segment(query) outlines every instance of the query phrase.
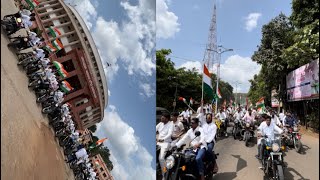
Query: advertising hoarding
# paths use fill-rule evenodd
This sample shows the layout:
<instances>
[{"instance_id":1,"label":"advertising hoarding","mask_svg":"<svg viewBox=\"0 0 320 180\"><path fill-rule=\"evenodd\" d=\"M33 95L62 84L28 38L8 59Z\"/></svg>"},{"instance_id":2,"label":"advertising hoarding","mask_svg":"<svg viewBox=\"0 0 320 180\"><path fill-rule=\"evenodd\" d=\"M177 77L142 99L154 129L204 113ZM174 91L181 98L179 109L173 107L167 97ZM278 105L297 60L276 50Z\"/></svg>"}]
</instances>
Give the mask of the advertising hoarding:
<instances>
[{"instance_id":1,"label":"advertising hoarding","mask_svg":"<svg viewBox=\"0 0 320 180\"><path fill-rule=\"evenodd\" d=\"M289 73L286 78L287 98L288 101L296 101L319 98L319 59L311 62Z\"/></svg>"},{"instance_id":2,"label":"advertising hoarding","mask_svg":"<svg viewBox=\"0 0 320 180\"><path fill-rule=\"evenodd\" d=\"M272 107L279 107L280 104L278 99L276 98L277 94L278 94L276 90L272 90L271 95L271 103Z\"/></svg>"}]
</instances>

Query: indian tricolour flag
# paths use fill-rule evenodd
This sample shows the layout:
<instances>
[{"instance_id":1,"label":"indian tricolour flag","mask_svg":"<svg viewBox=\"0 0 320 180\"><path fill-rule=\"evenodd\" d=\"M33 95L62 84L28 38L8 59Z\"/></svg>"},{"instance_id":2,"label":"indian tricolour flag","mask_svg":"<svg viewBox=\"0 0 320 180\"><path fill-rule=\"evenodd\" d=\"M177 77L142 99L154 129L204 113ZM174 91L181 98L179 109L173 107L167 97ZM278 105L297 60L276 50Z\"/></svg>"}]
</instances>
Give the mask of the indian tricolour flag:
<instances>
[{"instance_id":1,"label":"indian tricolour flag","mask_svg":"<svg viewBox=\"0 0 320 180\"><path fill-rule=\"evenodd\" d=\"M209 72L205 64L204 63L203 74L203 91L211 98L209 99L213 99L214 95L213 94L213 90L211 77Z\"/></svg>"},{"instance_id":2,"label":"indian tricolour flag","mask_svg":"<svg viewBox=\"0 0 320 180\"><path fill-rule=\"evenodd\" d=\"M63 47L62 43L57 39L53 41L52 40L52 44L56 49L57 51L61 50Z\"/></svg>"},{"instance_id":3,"label":"indian tricolour flag","mask_svg":"<svg viewBox=\"0 0 320 180\"><path fill-rule=\"evenodd\" d=\"M258 112L262 112L265 105L264 104L264 97L263 97L261 98L260 98L258 102L256 104Z\"/></svg>"},{"instance_id":4,"label":"indian tricolour flag","mask_svg":"<svg viewBox=\"0 0 320 180\"><path fill-rule=\"evenodd\" d=\"M50 28L49 26L49 31L52 36L55 37L62 35L61 34L61 32L56 28L51 26Z\"/></svg>"},{"instance_id":5,"label":"indian tricolour flag","mask_svg":"<svg viewBox=\"0 0 320 180\"><path fill-rule=\"evenodd\" d=\"M26 0L26 1L31 8L33 9L40 4L39 3L37 0Z\"/></svg>"},{"instance_id":6,"label":"indian tricolour flag","mask_svg":"<svg viewBox=\"0 0 320 180\"><path fill-rule=\"evenodd\" d=\"M56 50L51 43L49 43L43 48L45 49L50 53L55 52L53 51L57 51Z\"/></svg>"},{"instance_id":7,"label":"indian tricolour flag","mask_svg":"<svg viewBox=\"0 0 320 180\"><path fill-rule=\"evenodd\" d=\"M222 97L219 87L218 90L217 96L220 98L222 98Z\"/></svg>"},{"instance_id":8,"label":"indian tricolour flag","mask_svg":"<svg viewBox=\"0 0 320 180\"><path fill-rule=\"evenodd\" d=\"M73 89L73 87L66 81L62 81L61 89L65 92L67 93Z\"/></svg>"},{"instance_id":9,"label":"indian tricolour flag","mask_svg":"<svg viewBox=\"0 0 320 180\"><path fill-rule=\"evenodd\" d=\"M68 76L68 73L64 68L62 64L56 61L53 61L53 65L57 68L58 74L64 78Z\"/></svg>"}]
</instances>

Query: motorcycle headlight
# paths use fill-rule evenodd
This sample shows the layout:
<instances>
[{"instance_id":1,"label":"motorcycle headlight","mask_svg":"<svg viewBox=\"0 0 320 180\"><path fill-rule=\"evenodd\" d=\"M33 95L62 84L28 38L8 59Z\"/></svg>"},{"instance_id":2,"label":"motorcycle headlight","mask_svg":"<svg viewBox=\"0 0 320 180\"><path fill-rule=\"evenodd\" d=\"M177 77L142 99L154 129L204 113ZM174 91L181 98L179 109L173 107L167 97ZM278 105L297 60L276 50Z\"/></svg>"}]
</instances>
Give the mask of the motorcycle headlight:
<instances>
[{"instance_id":1,"label":"motorcycle headlight","mask_svg":"<svg viewBox=\"0 0 320 180\"><path fill-rule=\"evenodd\" d=\"M174 165L175 164L175 160L173 156L171 154L170 156L166 158L166 165L167 169L171 169Z\"/></svg>"},{"instance_id":2,"label":"motorcycle headlight","mask_svg":"<svg viewBox=\"0 0 320 180\"><path fill-rule=\"evenodd\" d=\"M20 22L21 24L22 20L21 18L17 18L16 20L19 24Z\"/></svg>"},{"instance_id":3,"label":"motorcycle headlight","mask_svg":"<svg viewBox=\"0 0 320 180\"><path fill-rule=\"evenodd\" d=\"M273 143L272 146L272 150L273 152L277 152L281 149L280 148L279 144L275 143Z\"/></svg>"},{"instance_id":4,"label":"motorcycle headlight","mask_svg":"<svg viewBox=\"0 0 320 180\"><path fill-rule=\"evenodd\" d=\"M246 127L250 127L250 124L248 123L246 123Z\"/></svg>"}]
</instances>

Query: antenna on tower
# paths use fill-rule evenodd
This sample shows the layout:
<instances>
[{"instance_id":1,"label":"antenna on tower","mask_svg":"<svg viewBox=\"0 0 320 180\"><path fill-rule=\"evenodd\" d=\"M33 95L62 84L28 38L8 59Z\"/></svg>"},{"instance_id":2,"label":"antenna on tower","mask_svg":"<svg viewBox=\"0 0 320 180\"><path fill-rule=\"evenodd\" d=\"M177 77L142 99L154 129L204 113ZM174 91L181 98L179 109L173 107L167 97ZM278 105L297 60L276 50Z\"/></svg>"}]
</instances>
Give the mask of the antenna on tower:
<instances>
[{"instance_id":1,"label":"antenna on tower","mask_svg":"<svg viewBox=\"0 0 320 180\"><path fill-rule=\"evenodd\" d=\"M208 40L205 51L203 60L207 67L210 72L213 72L213 64L216 62L218 57L216 51L217 53L217 36L216 17L216 0L213 0L213 12L211 20L209 29Z\"/></svg>"}]
</instances>

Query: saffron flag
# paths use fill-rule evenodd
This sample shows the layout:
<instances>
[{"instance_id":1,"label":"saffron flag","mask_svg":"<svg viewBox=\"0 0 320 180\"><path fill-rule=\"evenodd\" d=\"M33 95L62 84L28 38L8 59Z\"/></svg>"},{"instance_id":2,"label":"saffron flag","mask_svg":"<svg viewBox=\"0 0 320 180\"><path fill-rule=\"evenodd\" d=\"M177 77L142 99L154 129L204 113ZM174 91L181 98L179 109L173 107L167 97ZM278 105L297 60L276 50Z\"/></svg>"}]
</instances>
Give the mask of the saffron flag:
<instances>
[{"instance_id":1,"label":"saffron flag","mask_svg":"<svg viewBox=\"0 0 320 180\"><path fill-rule=\"evenodd\" d=\"M179 97L179 100L185 102L183 103L187 103L186 99L182 97Z\"/></svg>"},{"instance_id":2,"label":"saffron flag","mask_svg":"<svg viewBox=\"0 0 320 180\"><path fill-rule=\"evenodd\" d=\"M96 143L97 147L98 146L104 142L104 141L108 139L109 138L105 138L98 140Z\"/></svg>"},{"instance_id":3,"label":"saffron flag","mask_svg":"<svg viewBox=\"0 0 320 180\"><path fill-rule=\"evenodd\" d=\"M56 37L62 34L61 33L57 28L51 26L50 28L49 26L49 30L50 34L54 37Z\"/></svg>"},{"instance_id":4,"label":"saffron flag","mask_svg":"<svg viewBox=\"0 0 320 180\"><path fill-rule=\"evenodd\" d=\"M205 64L204 63L203 74L203 91L208 95L210 99L213 99L214 97L213 89L212 84L212 80L209 72Z\"/></svg>"},{"instance_id":5,"label":"saffron flag","mask_svg":"<svg viewBox=\"0 0 320 180\"><path fill-rule=\"evenodd\" d=\"M31 8L33 9L40 4L39 3L37 0L26 0L26 1Z\"/></svg>"}]
</instances>

